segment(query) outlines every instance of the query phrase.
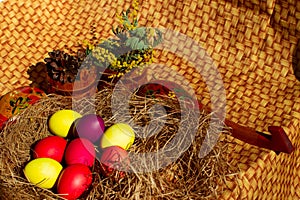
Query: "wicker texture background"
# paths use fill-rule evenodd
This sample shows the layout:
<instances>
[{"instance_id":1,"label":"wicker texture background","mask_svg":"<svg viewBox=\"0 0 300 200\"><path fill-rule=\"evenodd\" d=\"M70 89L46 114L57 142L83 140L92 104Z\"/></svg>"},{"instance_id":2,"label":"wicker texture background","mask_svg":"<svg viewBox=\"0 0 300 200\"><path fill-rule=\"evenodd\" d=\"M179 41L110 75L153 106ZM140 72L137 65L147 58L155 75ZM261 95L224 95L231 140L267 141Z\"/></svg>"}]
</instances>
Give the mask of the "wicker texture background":
<instances>
[{"instance_id":1,"label":"wicker texture background","mask_svg":"<svg viewBox=\"0 0 300 200\"><path fill-rule=\"evenodd\" d=\"M255 0L208 0L200 1L194 0L178 1L149 0L140 2L141 6L140 25L163 27L178 31L189 36L199 43L213 59L222 76L226 92L227 104L226 108L227 118L242 125L248 126L261 131L266 131L269 125L279 125L284 127L296 149L292 155L276 154L272 152L257 148L236 140L232 138L229 152L230 162L241 169L237 179L228 179L227 188L221 199L300 199L300 83L294 75L294 71L300 71L297 62L297 51L300 27L300 3L295 0L284 1L280 0L265 1ZM17 87L30 84L33 79L27 73L29 66L43 60L47 52L57 48L72 47L78 42L91 38L90 27L95 22L100 39L111 36L111 28L116 22L114 13L119 12L130 5L130 1L102 0L104 1L80 0L73 1L69 0L25 0L6 0L0 4L0 47L0 94L4 94ZM188 79L204 104L209 105L210 99L205 85L197 73L193 73L195 69L169 55L166 60L161 59ZM168 70L161 70L161 77L173 76Z\"/></svg>"}]
</instances>

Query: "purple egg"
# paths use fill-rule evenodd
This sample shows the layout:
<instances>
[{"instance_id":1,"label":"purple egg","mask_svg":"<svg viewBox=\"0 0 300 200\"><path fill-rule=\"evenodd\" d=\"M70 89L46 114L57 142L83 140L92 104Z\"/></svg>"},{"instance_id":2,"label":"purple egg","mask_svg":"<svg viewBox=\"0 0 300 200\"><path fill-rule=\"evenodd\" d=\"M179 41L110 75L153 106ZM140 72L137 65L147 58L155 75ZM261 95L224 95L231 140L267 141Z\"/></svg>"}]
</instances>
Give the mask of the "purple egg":
<instances>
[{"instance_id":1,"label":"purple egg","mask_svg":"<svg viewBox=\"0 0 300 200\"><path fill-rule=\"evenodd\" d=\"M101 136L102 136L105 129L104 121L100 116L93 114L87 114L89 115L85 115L76 121L73 133L73 136L87 139L94 143L98 140L99 140Z\"/></svg>"}]
</instances>

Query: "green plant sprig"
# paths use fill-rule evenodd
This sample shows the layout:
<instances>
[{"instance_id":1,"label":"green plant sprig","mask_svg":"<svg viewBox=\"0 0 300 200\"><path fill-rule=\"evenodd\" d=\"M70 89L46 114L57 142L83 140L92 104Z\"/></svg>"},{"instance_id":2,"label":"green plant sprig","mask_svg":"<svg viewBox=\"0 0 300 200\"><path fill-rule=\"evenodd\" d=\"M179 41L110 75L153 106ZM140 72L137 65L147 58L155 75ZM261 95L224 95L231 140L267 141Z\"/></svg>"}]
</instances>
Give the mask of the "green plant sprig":
<instances>
[{"instance_id":1,"label":"green plant sprig","mask_svg":"<svg viewBox=\"0 0 300 200\"><path fill-rule=\"evenodd\" d=\"M138 12L138 1L134 0L132 4L132 9L128 9L120 15L116 15L120 23L116 28L112 27L112 31L116 37L105 40L99 42L96 47L94 45L86 44L87 47L86 50L87 55L91 54L94 59L94 64L104 67L108 66L108 68L112 70L118 72L116 76L120 76L130 71L134 68L143 68L144 66L153 62L153 58L154 52L153 48L162 42L162 34L158 29L149 27L139 27L137 14Z\"/></svg>"}]
</instances>

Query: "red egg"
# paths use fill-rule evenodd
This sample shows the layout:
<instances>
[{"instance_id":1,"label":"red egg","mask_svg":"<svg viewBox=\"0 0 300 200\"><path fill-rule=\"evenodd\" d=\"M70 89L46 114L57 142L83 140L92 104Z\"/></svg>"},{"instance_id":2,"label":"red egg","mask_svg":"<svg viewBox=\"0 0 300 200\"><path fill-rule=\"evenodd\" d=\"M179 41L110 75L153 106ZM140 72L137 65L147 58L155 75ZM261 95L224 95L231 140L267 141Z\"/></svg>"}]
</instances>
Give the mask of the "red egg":
<instances>
[{"instance_id":1,"label":"red egg","mask_svg":"<svg viewBox=\"0 0 300 200\"><path fill-rule=\"evenodd\" d=\"M67 165L78 164L78 163L86 165L90 167L92 167L94 163L96 153L95 150L93 143L88 140L84 138L77 138L73 140L67 145L65 153L65 161Z\"/></svg>"},{"instance_id":2,"label":"red egg","mask_svg":"<svg viewBox=\"0 0 300 200\"><path fill-rule=\"evenodd\" d=\"M92 173L89 168L85 165L81 164L75 164L73 165L67 166L62 172L58 180L57 185L57 191L60 196L66 199L70 200L74 200L78 198L88 189L92 182Z\"/></svg>"},{"instance_id":3,"label":"red egg","mask_svg":"<svg viewBox=\"0 0 300 200\"><path fill-rule=\"evenodd\" d=\"M94 143L95 142L102 136L104 131L105 127L103 119L99 116L94 114L87 114L89 115L85 115L81 118L77 120L73 131L73 136L76 137L85 138L89 140Z\"/></svg>"},{"instance_id":4,"label":"red egg","mask_svg":"<svg viewBox=\"0 0 300 200\"><path fill-rule=\"evenodd\" d=\"M101 156L100 162L101 164L101 170L102 174L106 177L111 176L115 176L112 178L116 179L119 179L124 177L125 175L125 171L129 169L130 161L128 156L128 152L124 149L118 146L112 146L105 148Z\"/></svg>"},{"instance_id":5,"label":"red egg","mask_svg":"<svg viewBox=\"0 0 300 200\"><path fill-rule=\"evenodd\" d=\"M57 136L49 136L47 137L42 139L35 144L33 151L33 157L36 158L51 158L59 162L61 162L63 158L67 142L64 138Z\"/></svg>"}]
</instances>

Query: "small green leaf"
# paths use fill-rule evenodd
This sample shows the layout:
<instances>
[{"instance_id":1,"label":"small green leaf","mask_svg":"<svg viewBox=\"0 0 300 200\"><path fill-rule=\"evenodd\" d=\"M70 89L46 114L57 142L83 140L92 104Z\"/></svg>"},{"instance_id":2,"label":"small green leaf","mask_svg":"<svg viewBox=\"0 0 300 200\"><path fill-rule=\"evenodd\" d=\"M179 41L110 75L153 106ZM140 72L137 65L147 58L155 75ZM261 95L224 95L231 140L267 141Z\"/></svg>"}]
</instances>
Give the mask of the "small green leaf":
<instances>
[{"instance_id":1,"label":"small green leaf","mask_svg":"<svg viewBox=\"0 0 300 200\"><path fill-rule=\"evenodd\" d=\"M135 18L133 24L136 28L138 25L138 20L136 19Z\"/></svg>"},{"instance_id":2,"label":"small green leaf","mask_svg":"<svg viewBox=\"0 0 300 200\"><path fill-rule=\"evenodd\" d=\"M136 49L140 50L148 48L147 47L147 45L145 45L144 40L143 42L142 40L138 42L136 48Z\"/></svg>"},{"instance_id":3,"label":"small green leaf","mask_svg":"<svg viewBox=\"0 0 300 200\"><path fill-rule=\"evenodd\" d=\"M146 29L143 27L139 27L141 28L137 28L132 31L133 34L140 38L143 38L144 37L146 33Z\"/></svg>"},{"instance_id":4,"label":"small green leaf","mask_svg":"<svg viewBox=\"0 0 300 200\"><path fill-rule=\"evenodd\" d=\"M114 34L115 36L116 34L116 32L113 25L112 27L112 31Z\"/></svg>"},{"instance_id":5,"label":"small green leaf","mask_svg":"<svg viewBox=\"0 0 300 200\"><path fill-rule=\"evenodd\" d=\"M128 15L130 13L130 9L129 7L126 11L126 15Z\"/></svg>"},{"instance_id":6,"label":"small green leaf","mask_svg":"<svg viewBox=\"0 0 300 200\"><path fill-rule=\"evenodd\" d=\"M132 49L138 49L136 48L139 41L139 38L135 37L130 37L132 38L128 38L125 42L126 43L124 44Z\"/></svg>"}]
</instances>

